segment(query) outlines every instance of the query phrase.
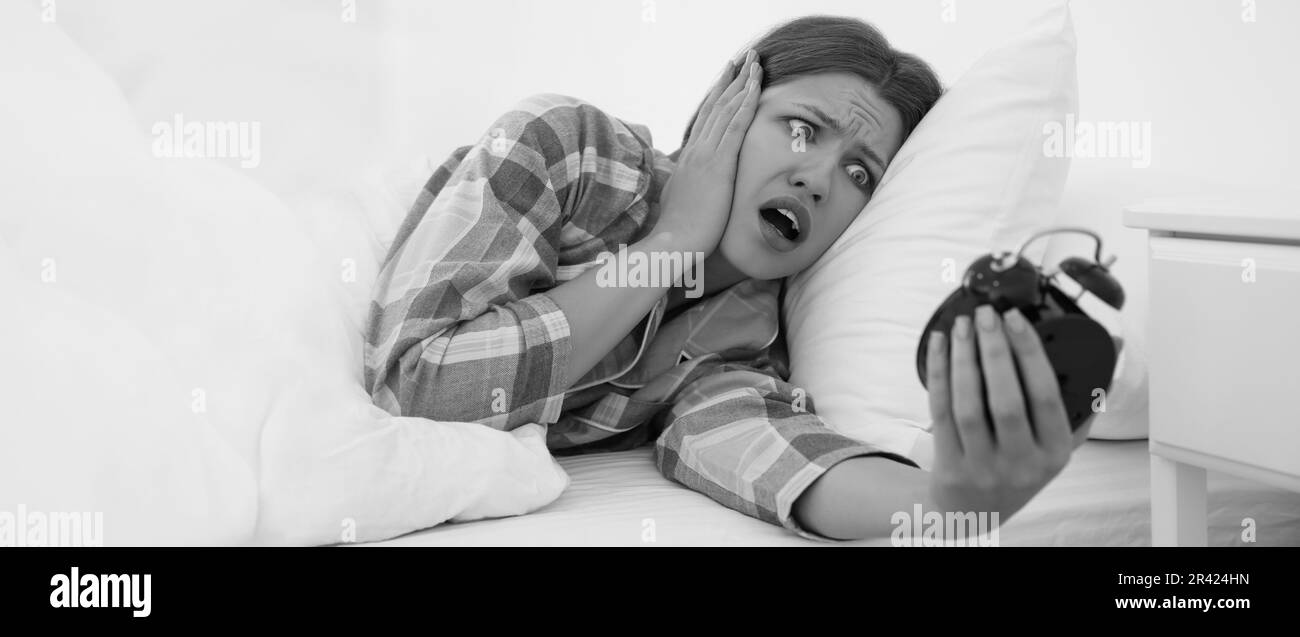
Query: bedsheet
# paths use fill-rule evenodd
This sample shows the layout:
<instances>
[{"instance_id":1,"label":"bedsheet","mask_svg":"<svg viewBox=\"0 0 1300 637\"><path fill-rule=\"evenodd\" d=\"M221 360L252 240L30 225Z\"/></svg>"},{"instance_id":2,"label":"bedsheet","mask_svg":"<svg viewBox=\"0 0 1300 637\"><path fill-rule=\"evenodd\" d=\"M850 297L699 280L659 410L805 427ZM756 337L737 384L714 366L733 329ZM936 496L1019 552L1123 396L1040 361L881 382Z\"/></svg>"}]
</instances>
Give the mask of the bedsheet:
<instances>
[{"instance_id":1,"label":"bedsheet","mask_svg":"<svg viewBox=\"0 0 1300 637\"><path fill-rule=\"evenodd\" d=\"M472 546L485 545L574 546L736 545L741 546L889 546L889 539L834 543L805 540L777 527L740 514L662 477L653 467L653 450L648 447L629 451L560 459L572 482L568 490L553 503L525 516L438 526L384 541L357 546ZM999 530L999 546L1150 546L1149 459L1146 440L1132 441L1089 441L1079 448L1063 473ZM1208 482L1209 545L1214 546L1246 546L1241 537L1243 518L1254 518L1257 546L1300 546L1300 494L1220 473L1210 472Z\"/></svg>"}]
</instances>

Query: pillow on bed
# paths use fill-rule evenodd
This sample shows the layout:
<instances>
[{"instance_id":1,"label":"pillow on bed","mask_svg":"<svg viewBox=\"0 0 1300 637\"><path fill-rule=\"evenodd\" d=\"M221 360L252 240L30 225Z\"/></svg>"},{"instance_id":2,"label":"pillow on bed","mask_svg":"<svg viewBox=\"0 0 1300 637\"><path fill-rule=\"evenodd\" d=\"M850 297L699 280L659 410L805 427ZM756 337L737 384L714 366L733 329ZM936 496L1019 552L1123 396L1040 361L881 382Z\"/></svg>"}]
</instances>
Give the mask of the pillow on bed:
<instances>
[{"instance_id":1,"label":"pillow on bed","mask_svg":"<svg viewBox=\"0 0 1300 637\"><path fill-rule=\"evenodd\" d=\"M540 426L531 425L506 433L479 425L392 417L374 406L360 383L362 342L348 286L370 286L337 260L323 257L298 215L244 173L206 159L157 157L117 86L54 25L42 23L30 6L0 5L0 66L13 95L0 102L0 138L9 142L0 162L7 186L0 191L0 258L16 283L0 278L0 294L24 312L2 316L0 406L0 446L0 512L22 502L30 510L103 510L107 544L216 543L315 544L382 539L449 521L522 514L552 502L568 484L567 476L548 453ZM364 270L380 257L358 236L343 249Z\"/></svg>"},{"instance_id":2,"label":"pillow on bed","mask_svg":"<svg viewBox=\"0 0 1300 637\"><path fill-rule=\"evenodd\" d=\"M883 177L880 189L844 235L810 268L792 279L783 310L788 328L792 382L806 389L822 418L839 431L909 457L928 469L930 458L929 413L926 392L917 377L915 355L921 332L935 308L958 284L968 264L992 250L1011 249L1030 234L1054 223L1070 160L1044 156L1043 126L1077 110L1076 45L1067 2L1056 2L1024 34L981 58L950 88L904 144ZM1040 241L1027 253L1036 262L1046 247Z\"/></svg>"}]
</instances>

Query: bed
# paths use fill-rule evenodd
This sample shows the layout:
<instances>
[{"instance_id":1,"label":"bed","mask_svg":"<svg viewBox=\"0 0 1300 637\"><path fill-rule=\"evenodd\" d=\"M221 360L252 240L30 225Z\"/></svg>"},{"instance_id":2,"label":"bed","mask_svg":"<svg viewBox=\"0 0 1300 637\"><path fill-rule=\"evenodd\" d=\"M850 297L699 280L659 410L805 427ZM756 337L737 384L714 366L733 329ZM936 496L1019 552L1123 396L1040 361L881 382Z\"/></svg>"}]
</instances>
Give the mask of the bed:
<instances>
[{"instance_id":1,"label":"bed","mask_svg":"<svg viewBox=\"0 0 1300 637\"><path fill-rule=\"evenodd\" d=\"M772 546L889 546L889 539L834 543L804 540L782 529L735 512L662 477L653 466L653 447L627 451L565 458L560 461L572 480L570 487L552 504L526 516L442 525L381 542L360 544L356 546ZM999 546L1151 546L1148 446L1144 441L1088 441L1078 450L1062 474L999 531ZM1214 546L1242 546L1242 520L1253 517L1259 546L1300 546L1300 494L1223 474L1209 474L1209 545Z\"/></svg>"}]
</instances>

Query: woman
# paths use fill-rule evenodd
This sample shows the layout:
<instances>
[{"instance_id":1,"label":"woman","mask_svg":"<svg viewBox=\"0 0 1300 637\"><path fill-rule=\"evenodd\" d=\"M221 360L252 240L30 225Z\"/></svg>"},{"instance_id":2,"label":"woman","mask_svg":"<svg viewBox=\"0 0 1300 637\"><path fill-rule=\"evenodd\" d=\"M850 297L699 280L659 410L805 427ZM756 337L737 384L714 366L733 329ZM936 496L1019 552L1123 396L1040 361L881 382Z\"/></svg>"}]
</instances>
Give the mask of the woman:
<instances>
[{"instance_id":1,"label":"woman","mask_svg":"<svg viewBox=\"0 0 1300 637\"><path fill-rule=\"evenodd\" d=\"M779 322L781 282L814 262L863 209L898 148L942 93L938 80L922 60L892 49L878 30L857 19L811 15L778 26L724 72L696 112L679 150L668 157L653 147L648 129L613 117L574 97L533 95L496 120L477 145L461 147L434 173L398 232L378 281L368 326L365 379L375 403L396 415L478 422L507 431L530 421L548 425L548 446L558 454L624 449L654 441L661 473L734 509L811 538L858 538L889 535L891 514L922 504L927 510L1014 513L1063 467L1073 447L1053 375L1033 330L1003 329L999 317L982 307L978 331L967 320L956 325L951 349L938 337L929 362L936 460L933 472L920 471L911 461L838 434L815 415L810 398L789 383ZM664 277L618 276L648 263L667 264ZM1024 369L1025 389L1020 388L1014 364ZM1024 326L1011 314L1008 328Z\"/></svg>"}]
</instances>

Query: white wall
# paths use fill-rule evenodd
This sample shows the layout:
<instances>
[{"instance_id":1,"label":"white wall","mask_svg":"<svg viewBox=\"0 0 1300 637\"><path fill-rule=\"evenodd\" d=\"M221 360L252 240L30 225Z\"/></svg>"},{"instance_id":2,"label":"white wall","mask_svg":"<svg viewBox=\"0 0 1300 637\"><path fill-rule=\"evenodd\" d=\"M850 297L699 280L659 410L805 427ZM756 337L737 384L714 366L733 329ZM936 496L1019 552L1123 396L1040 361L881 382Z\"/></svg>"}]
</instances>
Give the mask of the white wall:
<instances>
[{"instance_id":1,"label":"white wall","mask_svg":"<svg viewBox=\"0 0 1300 637\"><path fill-rule=\"evenodd\" d=\"M477 0L470 2L419 2L415 0L227 0L220 2L148 0L27 0L33 5L55 2L60 26L113 74L136 109L142 129L177 112L208 119L260 120L264 129L264 165L249 174L278 190L339 183L372 165L402 161L415 154L445 155L454 146L475 141L495 116L520 97L539 91L579 95L624 119L649 125L661 150L672 151L695 106L728 57L780 21L808 13L854 15L875 23L899 47L922 55L951 84L985 51L1018 31L1045 0ZM1300 112L1300 90L1294 81L1300 4L1289 0L1074 0L1078 44L1081 119L1151 122L1153 141L1151 173L1180 173L1233 185L1288 184L1300 166L1293 114ZM1123 159L1076 161L1077 170L1132 170ZM340 19L350 5L356 22ZM1253 6L1255 22L1242 21Z\"/></svg>"},{"instance_id":2,"label":"white wall","mask_svg":"<svg viewBox=\"0 0 1300 637\"><path fill-rule=\"evenodd\" d=\"M649 125L661 150L672 151L693 109L727 58L772 25L801 14L824 13L858 16L876 24L899 47L919 54L934 66L948 85L983 52L1018 31L1042 0L827 0L794 2L790 0L688 2L681 0L482 0L451 6L396 2L383 6L391 36L385 58L393 61L399 89L389 105L394 143L427 148L473 142L495 115L523 94L546 91L578 95L624 118ZM1272 0L1076 0L1073 5L1079 44L1080 119L1151 122L1153 172L1174 172L1237 185L1286 184L1300 166L1294 145L1300 134L1290 122L1300 106L1293 62L1300 50L1293 33L1300 24L1300 3ZM1122 159L1081 160L1125 165ZM1252 6L1255 22L1243 21Z\"/></svg>"}]
</instances>

